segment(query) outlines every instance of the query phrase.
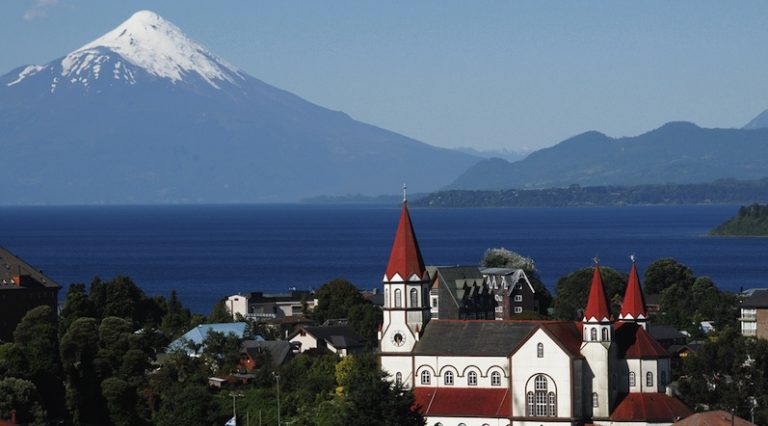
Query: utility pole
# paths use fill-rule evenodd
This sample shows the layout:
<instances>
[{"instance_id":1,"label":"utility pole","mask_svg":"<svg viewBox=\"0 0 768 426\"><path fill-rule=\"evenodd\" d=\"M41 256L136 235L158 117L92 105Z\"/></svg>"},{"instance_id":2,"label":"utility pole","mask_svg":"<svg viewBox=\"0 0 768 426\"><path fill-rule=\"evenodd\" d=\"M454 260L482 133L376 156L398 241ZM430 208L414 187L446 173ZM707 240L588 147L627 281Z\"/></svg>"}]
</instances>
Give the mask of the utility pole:
<instances>
[{"instance_id":1,"label":"utility pole","mask_svg":"<svg viewBox=\"0 0 768 426\"><path fill-rule=\"evenodd\" d=\"M273 372L273 376L275 377L277 385L277 425L280 426L281 424L280 403L280 377L278 373Z\"/></svg>"}]
</instances>

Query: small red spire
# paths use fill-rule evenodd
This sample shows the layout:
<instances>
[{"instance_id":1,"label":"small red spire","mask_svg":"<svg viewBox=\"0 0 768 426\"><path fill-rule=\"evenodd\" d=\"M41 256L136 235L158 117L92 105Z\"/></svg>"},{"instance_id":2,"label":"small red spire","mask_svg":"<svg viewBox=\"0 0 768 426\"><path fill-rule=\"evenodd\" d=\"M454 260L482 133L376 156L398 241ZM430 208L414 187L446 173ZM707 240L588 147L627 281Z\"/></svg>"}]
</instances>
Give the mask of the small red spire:
<instances>
[{"instance_id":1,"label":"small red spire","mask_svg":"<svg viewBox=\"0 0 768 426\"><path fill-rule=\"evenodd\" d=\"M583 321L608 321L612 319L610 308L603 285L598 263L596 261L587 305L584 313L584 317Z\"/></svg>"},{"instance_id":2,"label":"small red spire","mask_svg":"<svg viewBox=\"0 0 768 426\"><path fill-rule=\"evenodd\" d=\"M629 275L629 279L620 312L619 319L628 320L647 319L647 308L645 303L643 294L641 289L639 276L637 270L635 261L633 255L631 269Z\"/></svg>"},{"instance_id":3,"label":"small red spire","mask_svg":"<svg viewBox=\"0 0 768 426\"><path fill-rule=\"evenodd\" d=\"M411 276L416 275L420 281L424 275L426 270L411 221L407 206L407 202L404 201L399 222L386 271L385 276L385 280L392 280L395 274L399 275L403 281L409 281Z\"/></svg>"}]
</instances>

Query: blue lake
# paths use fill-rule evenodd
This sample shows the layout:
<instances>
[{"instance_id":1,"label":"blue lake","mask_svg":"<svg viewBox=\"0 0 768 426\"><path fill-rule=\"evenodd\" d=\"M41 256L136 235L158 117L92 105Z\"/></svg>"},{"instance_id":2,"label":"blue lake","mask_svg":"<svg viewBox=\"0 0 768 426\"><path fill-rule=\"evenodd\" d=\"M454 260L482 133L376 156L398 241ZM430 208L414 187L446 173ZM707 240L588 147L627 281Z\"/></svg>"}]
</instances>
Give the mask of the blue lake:
<instances>
[{"instance_id":1,"label":"blue lake","mask_svg":"<svg viewBox=\"0 0 768 426\"><path fill-rule=\"evenodd\" d=\"M208 313L215 300L239 292L315 288L335 277L345 277L362 288L380 287L399 215L399 206L216 205L212 206L0 207L0 244L38 268L65 287L72 282L89 282L96 275L106 278L127 274L150 295L166 294L175 288L186 305L196 312ZM411 215L426 263L438 265L477 264L488 247L505 247L534 258L543 280L552 289L560 276L590 264L593 257L598 255L602 264L628 272L630 254L636 253L641 271L656 258L672 256L691 267L697 275L709 275L721 288L732 291L753 287L768 287L768 238L710 238L705 232L735 214L738 206L636 206L632 207L483 209L411 209Z\"/></svg>"}]
</instances>

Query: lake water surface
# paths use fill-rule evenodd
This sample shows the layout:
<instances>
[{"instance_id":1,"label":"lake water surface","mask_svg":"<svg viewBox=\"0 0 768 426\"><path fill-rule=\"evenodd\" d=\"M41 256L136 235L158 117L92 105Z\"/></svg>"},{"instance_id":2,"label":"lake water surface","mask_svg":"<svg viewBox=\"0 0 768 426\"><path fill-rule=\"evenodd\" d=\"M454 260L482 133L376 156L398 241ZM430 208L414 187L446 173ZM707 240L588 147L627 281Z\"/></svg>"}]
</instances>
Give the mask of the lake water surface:
<instances>
[{"instance_id":1,"label":"lake water surface","mask_svg":"<svg viewBox=\"0 0 768 426\"><path fill-rule=\"evenodd\" d=\"M208 206L0 207L0 244L38 268L65 287L72 282L89 282L96 275L106 278L121 274L129 276L149 294L166 294L175 288L185 304L197 312L208 313L215 300L239 292L315 288L335 277L345 277L362 288L380 287L399 215L399 206L222 205ZM736 238L708 237L706 231L735 214L738 206L637 206L629 207L478 209L411 209L411 215L426 263L437 265L477 264L486 248L502 246L534 258L543 280L552 289L560 276L590 264L595 255L603 264L627 272L630 266L628 255L636 253L641 271L656 258L671 256L690 266L697 275L709 275L719 287L732 291L753 287L768 287L768 238Z\"/></svg>"}]
</instances>

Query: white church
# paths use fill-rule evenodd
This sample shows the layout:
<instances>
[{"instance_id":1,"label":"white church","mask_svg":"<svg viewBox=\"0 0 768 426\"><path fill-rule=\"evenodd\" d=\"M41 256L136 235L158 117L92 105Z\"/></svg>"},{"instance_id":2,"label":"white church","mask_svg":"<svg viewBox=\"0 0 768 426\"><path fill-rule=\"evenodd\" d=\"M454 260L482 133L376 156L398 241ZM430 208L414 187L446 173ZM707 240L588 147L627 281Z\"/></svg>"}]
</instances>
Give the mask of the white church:
<instances>
[{"instance_id":1,"label":"white church","mask_svg":"<svg viewBox=\"0 0 768 426\"><path fill-rule=\"evenodd\" d=\"M647 332L647 313L634 260L618 321L613 318L597 264L593 276L589 298L582 321L446 320L430 320L430 278L424 264L405 201L383 282L385 302L383 322L379 335L380 365L391 377L411 389L429 426L618 425L626 426L668 425L693 413L683 402L666 394L666 386L670 378L670 355Z\"/></svg>"}]
</instances>

